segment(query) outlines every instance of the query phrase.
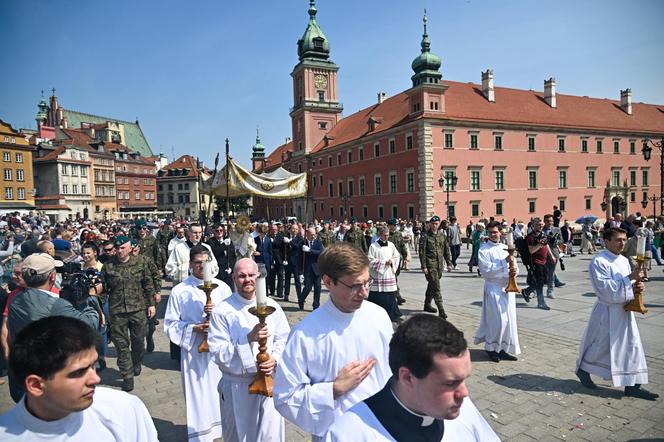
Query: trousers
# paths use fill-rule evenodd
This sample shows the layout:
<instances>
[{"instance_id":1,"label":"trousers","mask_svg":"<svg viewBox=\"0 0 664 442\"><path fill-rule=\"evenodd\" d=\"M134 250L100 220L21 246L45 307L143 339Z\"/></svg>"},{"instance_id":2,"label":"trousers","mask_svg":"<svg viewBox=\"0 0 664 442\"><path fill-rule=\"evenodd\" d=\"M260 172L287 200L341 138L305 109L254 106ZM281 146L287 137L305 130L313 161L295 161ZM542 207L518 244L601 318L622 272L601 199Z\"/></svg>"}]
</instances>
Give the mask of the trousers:
<instances>
[{"instance_id":1,"label":"trousers","mask_svg":"<svg viewBox=\"0 0 664 442\"><path fill-rule=\"evenodd\" d=\"M133 367L141 363L143 357L145 352L145 342L147 330L147 317L144 310L125 313L117 313L111 312L111 339L117 351L117 364L123 379L133 379Z\"/></svg>"}]
</instances>

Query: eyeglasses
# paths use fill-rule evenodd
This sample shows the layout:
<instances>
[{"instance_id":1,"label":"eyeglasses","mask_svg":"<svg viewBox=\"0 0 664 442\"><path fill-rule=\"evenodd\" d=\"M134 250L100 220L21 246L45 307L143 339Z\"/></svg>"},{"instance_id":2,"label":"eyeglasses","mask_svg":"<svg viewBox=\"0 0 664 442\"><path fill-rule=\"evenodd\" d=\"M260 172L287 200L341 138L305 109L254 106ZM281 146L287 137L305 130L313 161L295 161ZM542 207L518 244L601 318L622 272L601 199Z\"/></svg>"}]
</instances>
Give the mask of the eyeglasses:
<instances>
[{"instance_id":1,"label":"eyeglasses","mask_svg":"<svg viewBox=\"0 0 664 442\"><path fill-rule=\"evenodd\" d=\"M366 282L358 284L351 285L347 284L339 279L339 280L336 281L347 287L352 290L351 291L352 296L353 295L357 295L362 290L368 290L374 282L374 278L369 278Z\"/></svg>"},{"instance_id":2,"label":"eyeglasses","mask_svg":"<svg viewBox=\"0 0 664 442\"><path fill-rule=\"evenodd\" d=\"M149 228L145 226L143 227L141 227L140 230L148 230Z\"/></svg>"},{"instance_id":3,"label":"eyeglasses","mask_svg":"<svg viewBox=\"0 0 664 442\"><path fill-rule=\"evenodd\" d=\"M115 249L113 248L104 248L104 251L108 253L112 252Z\"/></svg>"}]
</instances>

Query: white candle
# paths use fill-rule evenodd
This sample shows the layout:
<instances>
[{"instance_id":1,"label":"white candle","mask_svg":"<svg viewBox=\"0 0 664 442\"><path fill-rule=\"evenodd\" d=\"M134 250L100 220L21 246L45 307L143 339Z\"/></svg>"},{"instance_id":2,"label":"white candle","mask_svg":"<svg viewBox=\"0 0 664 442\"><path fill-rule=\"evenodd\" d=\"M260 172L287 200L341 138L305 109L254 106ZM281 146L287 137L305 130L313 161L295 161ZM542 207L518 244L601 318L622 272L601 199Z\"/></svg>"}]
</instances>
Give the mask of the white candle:
<instances>
[{"instance_id":1,"label":"white candle","mask_svg":"<svg viewBox=\"0 0 664 442\"><path fill-rule=\"evenodd\" d=\"M646 240L645 236L639 235L637 239L637 244L636 255L640 257L644 257L645 255L645 250Z\"/></svg>"},{"instance_id":2,"label":"white candle","mask_svg":"<svg viewBox=\"0 0 664 442\"><path fill-rule=\"evenodd\" d=\"M211 260L208 260L203 263L204 271L204 283L211 283L212 279L212 264Z\"/></svg>"},{"instance_id":3,"label":"white candle","mask_svg":"<svg viewBox=\"0 0 664 442\"><path fill-rule=\"evenodd\" d=\"M513 232L510 230L507 234L507 243L508 249L514 249L514 243L513 236Z\"/></svg>"},{"instance_id":4,"label":"white candle","mask_svg":"<svg viewBox=\"0 0 664 442\"><path fill-rule=\"evenodd\" d=\"M267 306L267 301L266 284L265 277L261 276L256 279L256 300L257 306Z\"/></svg>"}]
</instances>

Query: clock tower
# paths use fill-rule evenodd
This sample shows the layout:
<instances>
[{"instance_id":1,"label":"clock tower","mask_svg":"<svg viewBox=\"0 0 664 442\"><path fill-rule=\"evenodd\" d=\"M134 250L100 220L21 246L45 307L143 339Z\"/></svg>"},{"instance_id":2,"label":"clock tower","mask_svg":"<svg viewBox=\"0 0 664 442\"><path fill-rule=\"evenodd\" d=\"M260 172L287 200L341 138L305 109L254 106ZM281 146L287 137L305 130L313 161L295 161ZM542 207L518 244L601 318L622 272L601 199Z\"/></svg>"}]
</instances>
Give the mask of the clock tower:
<instances>
[{"instance_id":1,"label":"clock tower","mask_svg":"<svg viewBox=\"0 0 664 442\"><path fill-rule=\"evenodd\" d=\"M308 25L303 35L297 42L299 62L294 68L291 74L293 81L293 106L290 113L292 121L293 147L293 156L297 157L309 153L338 122L341 118L343 107L338 100L337 79L338 66L329 59L330 49L329 43L316 21L316 13L315 0L310 0L310 6L308 12L310 17Z\"/></svg>"}]
</instances>

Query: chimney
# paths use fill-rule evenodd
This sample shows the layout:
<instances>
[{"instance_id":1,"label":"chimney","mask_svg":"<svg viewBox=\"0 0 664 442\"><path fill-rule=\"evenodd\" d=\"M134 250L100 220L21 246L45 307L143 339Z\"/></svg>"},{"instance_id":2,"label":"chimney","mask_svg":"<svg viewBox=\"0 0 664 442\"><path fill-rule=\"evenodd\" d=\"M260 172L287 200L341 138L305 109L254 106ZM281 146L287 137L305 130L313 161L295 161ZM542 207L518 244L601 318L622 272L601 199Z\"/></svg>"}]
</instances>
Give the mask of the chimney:
<instances>
[{"instance_id":1,"label":"chimney","mask_svg":"<svg viewBox=\"0 0 664 442\"><path fill-rule=\"evenodd\" d=\"M547 103L553 108L557 108L556 101L556 87L555 78L551 77L550 79L544 81L544 98Z\"/></svg>"},{"instance_id":2,"label":"chimney","mask_svg":"<svg viewBox=\"0 0 664 442\"><path fill-rule=\"evenodd\" d=\"M378 92L377 96L377 100L378 104L379 104L383 103L386 98L386 93L384 92Z\"/></svg>"},{"instance_id":3,"label":"chimney","mask_svg":"<svg viewBox=\"0 0 664 442\"><path fill-rule=\"evenodd\" d=\"M486 72L481 72L482 83L482 87L483 93L486 99L490 102L495 102L495 98L493 78L493 72L491 69L487 69Z\"/></svg>"},{"instance_id":4,"label":"chimney","mask_svg":"<svg viewBox=\"0 0 664 442\"><path fill-rule=\"evenodd\" d=\"M628 88L628 89L620 91L621 101L620 106L623 111L629 115L632 115L632 94L631 89Z\"/></svg>"}]
</instances>

